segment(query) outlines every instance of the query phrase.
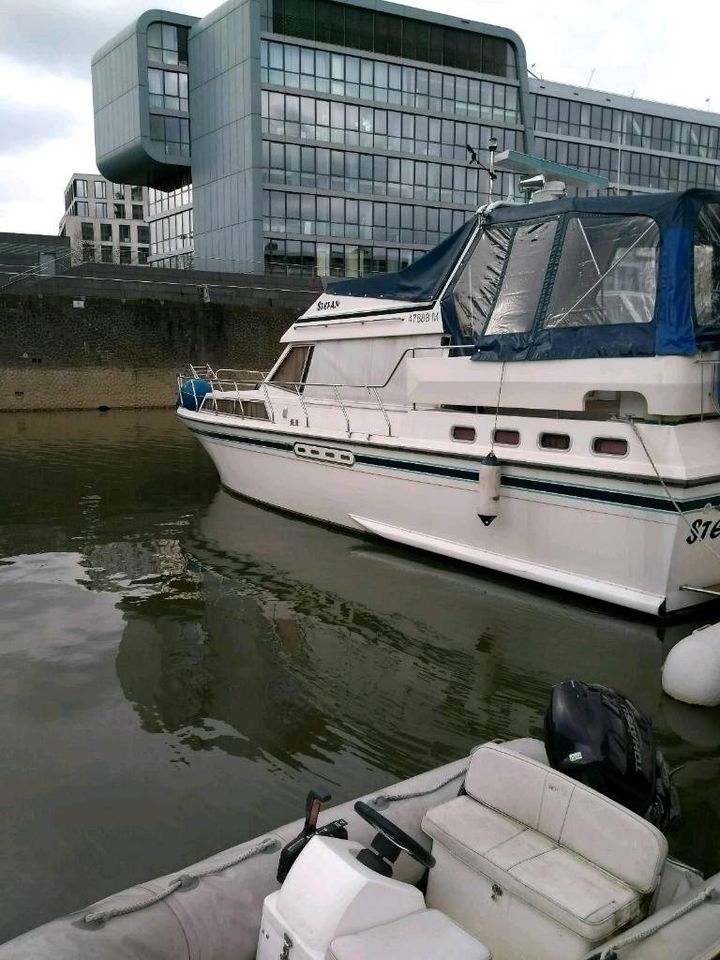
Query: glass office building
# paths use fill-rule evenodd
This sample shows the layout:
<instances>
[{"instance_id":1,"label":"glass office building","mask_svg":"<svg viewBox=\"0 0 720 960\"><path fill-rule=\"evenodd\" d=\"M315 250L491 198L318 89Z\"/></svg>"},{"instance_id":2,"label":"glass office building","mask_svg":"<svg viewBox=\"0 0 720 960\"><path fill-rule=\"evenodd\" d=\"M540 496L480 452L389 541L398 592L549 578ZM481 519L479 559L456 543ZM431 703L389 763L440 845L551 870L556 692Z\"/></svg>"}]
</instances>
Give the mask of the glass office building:
<instances>
[{"instance_id":1,"label":"glass office building","mask_svg":"<svg viewBox=\"0 0 720 960\"><path fill-rule=\"evenodd\" d=\"M709 112L640 100L629 97L530 78L530 83L535 149L537 156L607 177L613 191L623 193L663 190L677 191L695 187L720 188L720 116Z\"/></svg>"},{"instance_id":2,"label":"glass office building","mask_svg":"<svg viewBox=\"0 0 720 960\"><path fill-rule=\"evenodd\" d=\"M458 226L489 194L490 182L484 169L468 162L473 153L485 165L491 137L499 150L513 149L603 175L620 191L714 183L720 117L655 105L529 78L522 40L510 30L378 1L368 9L358 0L231 0L203 19L150 10L108 44L92 59L97 157L100 170L109 178L147 184L150 188L150 261L166 265L237 271L351 275L397 269L412 261ZM492 186L496 199L515 196L515 176L503 171Z\"/></svg>"}]
</instances>

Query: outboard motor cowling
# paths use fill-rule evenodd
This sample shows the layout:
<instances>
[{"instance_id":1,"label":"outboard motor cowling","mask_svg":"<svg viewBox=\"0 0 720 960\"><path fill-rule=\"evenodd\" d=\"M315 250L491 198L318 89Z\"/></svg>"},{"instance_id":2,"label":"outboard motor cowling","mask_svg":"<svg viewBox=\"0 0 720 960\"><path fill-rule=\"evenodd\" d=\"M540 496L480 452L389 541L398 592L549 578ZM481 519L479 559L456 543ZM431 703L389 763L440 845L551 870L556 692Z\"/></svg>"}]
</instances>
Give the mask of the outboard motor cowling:
<instances>
[{"instance_id":1,"label":"outboard motor cowling","mask_svg":"<svg viewBox=\"0 0 720 960\"><path fill-rule=\"evenodd\" d=\"M667 829L679 816L679 805L661 753L655 747L651 721L620 693L604 686L575 681L566 681L553 687L550 704L545 717L545 746L550 764L555 768L594 789L647 819L661 829Z\"/></svg>"}]
</instances>

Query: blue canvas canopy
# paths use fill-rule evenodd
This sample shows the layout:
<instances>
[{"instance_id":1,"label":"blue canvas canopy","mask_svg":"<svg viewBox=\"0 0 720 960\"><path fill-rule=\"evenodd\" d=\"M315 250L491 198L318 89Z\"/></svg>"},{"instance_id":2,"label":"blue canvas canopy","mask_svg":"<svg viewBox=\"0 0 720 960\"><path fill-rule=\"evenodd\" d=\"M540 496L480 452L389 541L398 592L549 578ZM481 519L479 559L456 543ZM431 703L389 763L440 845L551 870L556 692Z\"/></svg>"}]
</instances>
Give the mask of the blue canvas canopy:
<instances>
[{"instance_id":1,"label":"blue canvas canopy","mask_svg":"<svg viewBox=\"0 0 720 960\"><path fill-rule=\"evenodd\" d=\"M695 354L698 350L720 349L720 191L695 189L684 192L620 197L569 198L537 204L501 204L473 218L427 254L400 272L329 283L327 293L428 304L440 301L444 329L455 347L479 360L518 360Z\"/></svg>"},{"instance_id":2,"label":"blue canvas canopy","mask_svg":"<svg viewBox=\"0 0 720 960\"><path fill-rule=\"evenodd\" d=\"M694 354L697 350L720 348L720 192L695 189L678 194L657 194L625 197L571 198L545 203L498 207L485 218L480 232L464 254L462 267L442 300L443 323L452 343L479 360L514 360Z\"/></svg>"},{"instance_id":3,"label":"blue canvas canopy","mask_svg":"<svg viewBox=\"0 0 720 960\"><path fill-rule=\"evenodd\" d=\"M450 273L463 253L475 225L474 217L423 256L401 271L354 279L339 280L329 283L326 288L327 293L345 296L387 299L417 303L429 303L435 301L440 294Z\"/></svg>"}]
</instances>

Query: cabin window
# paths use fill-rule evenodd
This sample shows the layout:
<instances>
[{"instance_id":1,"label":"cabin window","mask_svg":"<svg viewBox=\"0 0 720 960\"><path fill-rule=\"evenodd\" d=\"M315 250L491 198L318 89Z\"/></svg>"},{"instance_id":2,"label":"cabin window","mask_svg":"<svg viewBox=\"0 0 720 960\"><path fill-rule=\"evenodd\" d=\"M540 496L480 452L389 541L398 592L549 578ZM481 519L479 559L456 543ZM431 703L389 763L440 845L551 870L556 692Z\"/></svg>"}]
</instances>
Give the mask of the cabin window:
<instances>
[{"instance_id":1,"label":"cabin window","mask_svg":"<svg viewBox=\"0 0 720 960\"><path fill-rule=\"evenodd\" d=\"M269 380L274 386L295 391L297 386L301 388L306 378L309 360L313 349L311 345L302 345L298 346L291 346L278 365Z\"/></svg>"},{"instance_id":2,"label":"cabin window","mask_svg":"<svg viewBox=\"0 0 720 960\"><path fill-rule=\"evenodd\" d=\"M621 457L626 455L628 451L628 444L627 440L620 438L597 437L593 440L592 447L593 453L608 456L617 456Z\"/></svg>"},{"instance_id":3,"label":"cabin window","mask_svg":"<svg viewBox=\"0 0 720 960\"><path fill-rule=\"evenodd\" d=\"M615 324L646 323L653 320L657 280L657 255L660 231L654 220L640 216L609 216L583 215L568 218L559 262L544 322L545 328L567 328Z\"/></svg>"},{"instance_id":4,"label":"cabin window","mask_svg":"<svg viewBox=\"0 0 720 960\"><path fill-rule=\"evenodd\" d=\"M457 425L452 427L452 439L457 441L470 442L474 442L476 438L476 432L474 428L466 426L459 426Z\"/></svg>"},{"instance_id":5,"label":"cabin window","mask_svg":"<svg viewBox=\"0 0 720 960\"><path fill-rule=\"evenodd\" d=\"M540 434L539 443L541 448L547 449L565 451L570 448L570 438L568 434L550 433L549 432Z\"/></svg>"},{"instance_id":6,"label":"cabin window","mask_svg":"<svg viewBox=\"0 0 720 960\"><path fill-rule=\"evenodd\" d=\"M694 291L696 320L699 327L712 326L720 323L720 204L707 204L702 207L696 226L694 237Z\"/></svg>"},{"instance_id":7,"label":"cabin window","mask_svg":"<svg viewBox=\"0 0 720 960\"><path fill-rule=\"evenodd\" d=\"M343 402L354 401L377 405L377 395L385 403L404 403L407 398L407 359L414 355L421 358L441 354L440 335L389 337L366 336L352 339L319 341L314 345L306 380L305 394L309 397L337 401L336 384Z\"/></svg>"},{"instance_id":8,"label":"cabin window","mask_svg":"<svg viewBox=\"0 0 720 960\"><path fill-rule=\"evenodd\" d=\"M507 429L496 429L494 432L494 442L499 445L518 446L520 442L520 438L519 431Z\"/></svg>"}]
</instances>

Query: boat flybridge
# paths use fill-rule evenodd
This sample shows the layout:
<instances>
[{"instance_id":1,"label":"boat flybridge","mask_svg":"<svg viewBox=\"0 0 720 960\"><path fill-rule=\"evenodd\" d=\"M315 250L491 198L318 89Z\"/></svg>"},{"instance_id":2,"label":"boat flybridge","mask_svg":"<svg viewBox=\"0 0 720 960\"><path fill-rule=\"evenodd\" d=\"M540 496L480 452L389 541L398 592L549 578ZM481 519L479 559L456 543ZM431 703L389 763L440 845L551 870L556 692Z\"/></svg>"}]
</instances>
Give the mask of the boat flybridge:
<instances>
[{"instance_id":1,"label":"boat flybridge","mask_svg":"<svg viewBox=\"0 0 720 960\"><path fill-rule=\"evenodd\" d=\"M718 364L720 360L720 193L694 189L680 194L564 199L523 205L490 203L444 242L400 273L332 282L283 337L284 351L268 375L250 380L233 371L192 370L180 380L179 414L215 461L223 484L232 492L305 516L659 616L720 595L720 409L718 405Z\"/></svg>"}]
</instances>

